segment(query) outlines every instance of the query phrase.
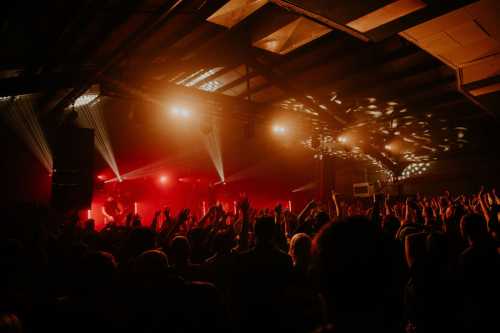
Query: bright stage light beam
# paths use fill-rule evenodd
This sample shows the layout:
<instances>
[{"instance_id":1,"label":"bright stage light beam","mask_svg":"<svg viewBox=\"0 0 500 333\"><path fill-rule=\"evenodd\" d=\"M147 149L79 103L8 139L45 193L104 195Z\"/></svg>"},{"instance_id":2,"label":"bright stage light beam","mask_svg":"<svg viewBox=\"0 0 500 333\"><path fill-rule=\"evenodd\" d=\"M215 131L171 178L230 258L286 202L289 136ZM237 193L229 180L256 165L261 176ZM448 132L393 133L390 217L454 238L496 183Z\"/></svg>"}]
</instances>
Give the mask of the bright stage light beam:
<instances>
[{"instance_id":1,"label":"bright stage light beam","mask_svg":"<svg viewBox=\"0 0 500 333\"><path fill-rule=\"evenodd\" d=\"M203 158L200 153L201 153L202 149L195 149L191 150L185 150L178 154L171 157L160 160L127 172L122 175L122 179L130 180L135 179L144 178L157 175L171 168L180 169L187 166L201 162ZM115 182L118 180L116 177L105 181L105 183Z\"/></svg>"},{"instance_id":2,"label":"bright stage light beam","mask_svg":"<svg viewBox=\"0 0 500 333\"><path fill-rule=\"evenodd\" d=\"M317 183L315 182L310 182L298 188L292 190L293 193L305 191L313 189L317 186Z\"/></svg>"},{"instance_id":3,"label":"bright stage light beam","mask_svg":"<svg viewBox=\"0 0 500 333\"><path fill-rule=\"evenodd\" d=\"M113 151L111 143L103 116L101 107L102 101L100 97L91 97L95 94L90 94L91 96L86 99L87 103L80 102L78 108L77 105L78 98L74 104L77 112L79 116L78 121L82 126L94 129L95 137L96 147L115 175L117 180L121 182L123 180L120 174ZM88 95L82 95L80 98Z\"/></svg>"},{"instance_id":4,"label":"bright stage light beam","mask_svg":"<svg viewBox=\"0 0 500 333\"><path fill-rule=\"evenodd\" d=\"M203 140L206 148L212 161L222 183L225 183L225 178L221 151L219 137L219 132L215 122L212 122L212 130L207 133L203 133Z\"/></svg>"},{"instance_id":5,"label":"bright stage light beam","mask_svg":"<svg viewBox=\"0 0 500 333\"><path fill-rule=\"evenodd\" d=\"M33 100L33 95L22 95L8 98L2 98L0 101L0 112L6 121L21 138L48 172L50 174L52 173L53 165L52 155L48 144L34 109Z\"/></svg>"}]
</instances>

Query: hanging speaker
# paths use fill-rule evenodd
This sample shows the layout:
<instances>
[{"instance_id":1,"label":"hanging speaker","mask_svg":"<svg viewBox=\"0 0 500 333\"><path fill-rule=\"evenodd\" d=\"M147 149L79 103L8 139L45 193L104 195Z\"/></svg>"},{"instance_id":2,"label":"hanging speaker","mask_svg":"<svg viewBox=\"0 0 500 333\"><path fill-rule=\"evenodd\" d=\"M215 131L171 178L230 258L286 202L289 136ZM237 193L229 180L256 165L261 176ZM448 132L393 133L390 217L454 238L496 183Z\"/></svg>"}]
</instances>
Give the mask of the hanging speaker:
<instances>
[{"instance_id":1,"label":"hanging speaker","mask_svg":"<svg viewBox=\"0 0 500 333\"><path fill-rule=\"evenodd\" d=\"M52 207L62 210L77 210L90 208L93 191L93 181L94 141L94 130L85 128L71 126L59 130L52 141L52 148L54 167L52 177L52 190L51 203Z\"/></svg>"}]
</instances>

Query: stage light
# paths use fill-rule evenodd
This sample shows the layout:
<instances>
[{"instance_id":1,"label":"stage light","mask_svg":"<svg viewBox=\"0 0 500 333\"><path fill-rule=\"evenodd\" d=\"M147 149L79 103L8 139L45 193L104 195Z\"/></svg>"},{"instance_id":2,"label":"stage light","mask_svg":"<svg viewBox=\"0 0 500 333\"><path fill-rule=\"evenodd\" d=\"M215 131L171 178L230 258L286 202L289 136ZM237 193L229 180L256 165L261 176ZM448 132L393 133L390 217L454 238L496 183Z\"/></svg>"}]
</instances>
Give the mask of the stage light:
<instances>
[{"instance_id":1,"label":"stage light","mask_svg":"<svg viewBox=\"0 0 500 333\"><path fill-rule=\"evenodd\" d=\"M180 109L176 107L172 107L171 109L171 113L176 116L180 115L181 111Z\"/></svg>"},{"instance_id":2,"label":"stage light","mask_svg":"<svg viewBox=\"0 0 500 333\"><path fill-rule=\"evenodd\" d=\"M191 111L183 107L176 106L172 106L170 110L171 110L171 114L176 117L189 118L191 115Z\"/></svg>"},{"instance_id":3,"label":"stage light","mask_svg":"<svg viewBox=\"0 0 500 333\"><path fill-rule=\"evenodd\" d=\"M159 178L159 182L162 184L166 184L168 180L168 177L164 175L161 175Z\"/></svg>"},{"instance_id":4,"label":"stage light","mask_svg":"<svg viewBox=\"0 0 500 333\"><path fill-rule=\"evenodd\" d=\"M138 203L136 202L134 202L134 214L138 214Z\"/></svg>"},{"instance_id":5,"label":"stage light","mask_svg":"<svg viewBox=\"0 0 500 333\"><path fill-rule=\"evenodd\" d=\"M200 154L201 150L197 149L185 149L178 154L143 166L125 173L120 177L123 179L130 180L143 178L150 177L155 177L159 174L166 172L167 168L182 168L190 164L194 163L193 158L197 159L198 157L201 161ZM119 179L115 178L111 179L105 181L105 183L117 181Z\"/></svg>"},{"instance_id":6,"label":"stage light","mask_svg":"<svg viewBox=\"0 0 500 333\"><path fill-rule=\"evenodd\" d=\"M92 218L91 209L88 209L87 212L87 219L90 220Z\"/></svg>"},{"instance_id":7,"label":"stage light","mask_svg":"<svg viewBox=\"0 0 500 333\"><path fill-rule=\"evenodd\" d=\"M347 143L348 139L346 136L339 136L337 139L338 142L343 143Z\"/></svg>"},{"instance_id":8,"label":"stage light","mask_svg":"<svg viewBox=\"0 0 500 333\"><path fill-rule=\"evenodd\" d=\"M117 180L121 183L122 179L119 171L108 134L105 121L102 112L101 106L102 102L100 97L94 97L91 104L90 102L81 105L75 110L79 115L78 120L81 126L94 129L95 139L95 144L97 149L103 158L107 163L115 175ZM75 100L74 106L77 107ZM90 95L82 95L86 97Z\"/></svg>"},{"instance_id":9,"label":"stage light","mask_svg":"<svg viewBox=\"0 0 500 333\"><path fill-rule=\"evenodd\" d=\"M202 138L208 153L217 172L221 182L225 182L225 178L221 148L219 140L219 132L215 122L212 122L211 126L212 130L207 133L202 133Z\"/></svg>"},{"instance_id":10,"label":"stage light","mask_svg":"<svg viewBox=\"0 0 500 333\"><path fill-rule=\"evenodd\" d=\"M384 146L385 149L391 151L392 150L392 146L388 144Z\"/></svg>"},{"instance_id":11,"label":"stage light","mask_svg":"<svg viewBox=\"0 0 500 333\"><path fill-rule=\"evenodd\" d=\"M103 175L101 174L96 177L100 180L104 180L106 177Z\"/></svg>"},{"instance_id":12,"label":"stage light","mask_svg":"<svg viewBox=\"0 0 500 333\"><path fill-rule=\"evenodd\" d=\"M285 127L281 125L274 125L272 128L273 132L276 134L280 135L284 134L287 130L286 127Z\"/></svg>"},{"instance_id":13,"label":"stage light","mask_svg":"<svg viewBox=\"0 0 500 333\"><path fill-rule=\"evenodd\" d=\"M3 98L0 102L0 112L10 126L20 137L49 173L50 175L52 173L53 163L51 152L37 116L34 109L34 95L24 95L7 98Z\"/></svg>"},{"instance_id":14,"label":"stage light","mask_svg":"<svg viewBox=\"0 0 500 333\"><path fill-rule=\"evenodd\" d=\"M87 93L89 94L84 94L79 97L74 101L73 105L75 108L87 105L91 103L97 99L98 98L98 94L94 93Z\"/></svg>"}]
</instances>

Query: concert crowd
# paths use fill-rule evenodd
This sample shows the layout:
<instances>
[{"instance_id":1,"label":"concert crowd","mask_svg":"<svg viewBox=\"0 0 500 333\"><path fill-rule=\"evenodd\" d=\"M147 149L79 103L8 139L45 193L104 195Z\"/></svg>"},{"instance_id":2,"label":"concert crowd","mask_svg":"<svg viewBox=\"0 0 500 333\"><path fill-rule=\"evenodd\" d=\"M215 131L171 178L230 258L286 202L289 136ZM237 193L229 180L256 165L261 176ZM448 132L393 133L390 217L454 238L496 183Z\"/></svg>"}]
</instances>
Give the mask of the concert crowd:
<instances>
[{"instance_id":1,"label":"concert crowd","mask_svg":"<svg viewBox=\"0 0 500 333\"><path fill-rule=\"evenodd\" d=\"M158 211L152 221L142 221L140 216L129 214L123 223L110 223L98 232L93 220L81 221L71 218L55 222L51 212L41 207L26 205L3 213L0 238L1 281L0 286L0 332L367 332L496 332L500 286L500 200L494 190L486 192L482 190L474 195L445 194L434 196L390 197L382 193L364 201L339 200L333 192L328 204L308 203L298 215L279 206L262 211L252 208L251 200L242 196L236 216L223 211L221 206L210 207L204 217L196 218L186 208L175 214L167 208Z\"/></svg>"}]
</instances>

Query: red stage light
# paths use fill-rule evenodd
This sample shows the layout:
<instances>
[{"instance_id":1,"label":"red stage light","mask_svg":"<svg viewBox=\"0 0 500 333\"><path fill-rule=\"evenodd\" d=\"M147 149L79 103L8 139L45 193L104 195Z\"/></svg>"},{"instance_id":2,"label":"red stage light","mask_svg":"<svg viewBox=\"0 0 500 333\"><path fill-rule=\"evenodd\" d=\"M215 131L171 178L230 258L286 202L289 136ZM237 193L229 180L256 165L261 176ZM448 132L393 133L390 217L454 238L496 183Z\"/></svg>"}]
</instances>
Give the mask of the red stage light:
<instances>
[{"instance_id":1,"label":"red stage light","mask_svg":"<svg viewBox=\"0 0 500 333\"><path fill-rule=\"evenodd\" d=\"M163 184L167 183L168 179L168 177L164 175L163 175L159 177L159 181L162 185Z\"/></svg>"},{"instance_id":2,"label":"red stage light","mask_svg":"<svg viewBox=\"0 0 500 333\"><path fill-rule=\"evenodd\" d=\"M96 177L100 180L104 180L106 177L103 175L101 174Z\"/></svg>"}]
</instances>

